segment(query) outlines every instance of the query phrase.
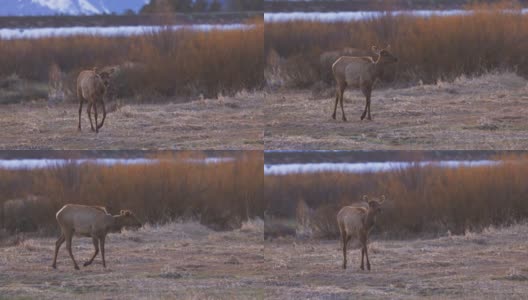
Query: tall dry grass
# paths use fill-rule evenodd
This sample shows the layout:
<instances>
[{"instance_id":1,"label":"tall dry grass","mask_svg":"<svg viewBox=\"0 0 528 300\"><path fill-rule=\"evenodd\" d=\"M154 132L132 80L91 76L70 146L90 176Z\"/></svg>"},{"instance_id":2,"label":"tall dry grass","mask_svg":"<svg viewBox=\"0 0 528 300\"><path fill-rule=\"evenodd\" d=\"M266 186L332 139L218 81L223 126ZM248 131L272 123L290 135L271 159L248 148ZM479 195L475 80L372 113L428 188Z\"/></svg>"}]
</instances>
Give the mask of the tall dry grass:
<instances>
[{"instance_id":1,"label":"tall dry grass","mask_svg":"<svg viewBox=\"0 0 528 300\"><path fill-rule=\"evenodd\" d=\"M235 161L212 164L188 163L187 159L197 159L203 156L196 152L162 156L159 163L140 165L119 165L109 166L90 164L70 164L43 169L29 170L0 170L0 194L1 226L12 232L37 229L45 231L56 229L55 213L66 203L106 206L114 215L122 209L132 209L144 222L162 223L181 218L197 219L202 223L216 229L229 229L241 226L241 222L257 216L262 217L265 206L263 195L263 160L261 151L243 151ZM28 195L38 196L37 201L33 201ZM17 205L22 207L25 214L16 209ZM18 199L10 204L6 203L13 199Z\"/></svg>"},{"instance_id":2,"label":"tall dry grass","mask_svg":"<svg viewBox=\"0 0 528 300\"><path fill-rule=\"evenodd\" d=\"M69 77L67 85L73 90L75 78L80 70L88 68L110 66L133 62L138 66L126 74L123 85L127 96L134 95L158 96L167 97L173 96L194 97L201 95L208 97L216 97L219 93L231 94L241 90L251 90L260 88L263 84L264 59L262 54L264 29L262 19L255 18L247 23L254 25L253 29L203 31L183 30L174 31L168 29L157 32L146 32L141 36L121 37L83 36L63 37L53 37L37 39L0 40L0 77L16 74L21 78L47 82L50 68L56 66Z\"/></svg>"},{"instance_id":3,"label":"tall dry grass","mask_svg":"<svg viewBox=\"0 0 528 300\"><path fill-rule=\"evenodd\" d=\"M425 83L433 83L440 79L450 80L462 75L477 75L493 70L513 70L524 76L528 76L528 59L525 54L528 50L528 16L521 14L520 5L511 1L504 1L497 4L481 4L468 7L471 15L445 16L435 16L427 18L400 15L396 16L388 14L382 17L357 21L328 23L316 21L295 21L280 23L266 23L265 40L265 56L276 53L285 60L284 65L295 64L298 69L284 68L289 72L306 74L304 80L296 79L297 86L305 86L319 80L317 74L321 74L319 56L322 52L350 47L369 49L372 45L383 46L390 44L394 53L399 60L390 79L402 84L415 83L421 80Z\"/></svg>"},{"instance_id":4,"label":"tall dry grass","mask_svg":"<svg viewBox=\"0 0 528 300\"><path fill-rule=\"evenodd\" d=\"M265 193L269 202L268 213L276 217L301 219L309 217L312 228L318 235L326 237L336 237L338 232L335 216L341 207L360 201L362 194L374 196L386 195L388 199L382 214L378 217L377 232L387 236L440 235L450 232L454 234L463 233L467 230L479 230L491 225L506 225L528 219L528 162L525 157L506 161L502 164L496 166L445 168L429 166L380 173L358 174L331 172L311 174L297 174L282 176L265 176ZM295 216L305 204L310 209L302 209L304 216Z\"/></svg>"}]
</instances>

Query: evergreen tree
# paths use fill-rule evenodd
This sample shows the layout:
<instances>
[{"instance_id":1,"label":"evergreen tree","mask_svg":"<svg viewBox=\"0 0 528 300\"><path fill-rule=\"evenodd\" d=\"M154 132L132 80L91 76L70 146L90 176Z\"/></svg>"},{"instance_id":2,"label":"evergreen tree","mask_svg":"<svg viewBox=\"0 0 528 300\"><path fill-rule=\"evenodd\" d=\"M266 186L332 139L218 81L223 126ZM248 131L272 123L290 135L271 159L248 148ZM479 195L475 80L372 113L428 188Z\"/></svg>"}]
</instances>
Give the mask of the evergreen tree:
<instances>
[{"instance_id":1,"label":"evergreen tree","mask_svg":"<svg viewBox=\"0 0 528 300\"><path fill-rule=\"evenodd\" d=\"M191 12L192 10L193 5L192 0L169 0L172 7L173 11L178 13Z\"/></svg>"},{"instance_id":2,"label":"evergreen tree","mask_svg":"<svg viewBox=\"0 0 528 300\"><path fill-rule=\"evenodd\" d=\"M198 12L203 12L207 11L208 7L208 1L206 0L195 0L193 7L193 11Z\"/></svg>"},{"instance_id":3,"label":"evergreen tree","mask_svg":"<svg viewBox=\"0 0 528 300\"><path fill-rule=\"evenodd\" d=\"M213 12L217 12L221 10L222 9L222 5L218 0L214 0L210 3L209 10L209 11Z\"/></svg>"}]
</instances>

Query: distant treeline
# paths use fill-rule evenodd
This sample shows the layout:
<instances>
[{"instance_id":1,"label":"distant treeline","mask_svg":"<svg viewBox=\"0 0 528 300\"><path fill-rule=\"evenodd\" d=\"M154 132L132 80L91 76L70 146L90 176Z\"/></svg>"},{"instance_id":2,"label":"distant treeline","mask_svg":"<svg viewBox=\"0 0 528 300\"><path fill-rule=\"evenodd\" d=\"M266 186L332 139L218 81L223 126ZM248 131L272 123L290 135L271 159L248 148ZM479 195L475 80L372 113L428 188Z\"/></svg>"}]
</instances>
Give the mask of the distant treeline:
<instances>
[{"instance_id":1,"label":"distant treeline","mask_svg":"<svg viewBox=\"0 0 528 300\"><path fill-rule=\"evenodd\" d=\"M176 12L180 13L185 12L216 12L224 10L231 11L261 11L263 8L263 0L149 0L151 1L140 10L140 13L157 13Z\"/></svg>"},{"instance_id":2,"label":"distant treeline","mask_svg":"<svg viewBox=\"0 0 528 300\"><path fill-rule=\"evenodd\" d=\"M367 11L390 10L428 9L452 9L463 8L464 6L474 4L475 2L484 3L496 3L505 1L489 0L480 1L466 0L401 0L383 1L361 0L348 0L344 1L338 0L322 0L300 1L278 0L264 0L264 11L269 12L302 11ZM524 6L528 6L528 0L514 1Z\"/></svg>"},{"instance_id":3,"label":"distant treeline","mask_svg":"<svg viewBox=\"0 0 528 300\"><path fill-rule=\"evenodd\" d=\"M0 17L0 28L28 28L51 27L92 26L100 26L104 27L117 26L151 25L184 24L216 24L243 23L252 18L262 18L262 13L249 11L243 12L224 12L212 12L206 13L202 12L188 13L158 14L154 13L120 15L91 15L75 16L69 15L47 16L8 16Z\"/></svg>"}]
</instances>

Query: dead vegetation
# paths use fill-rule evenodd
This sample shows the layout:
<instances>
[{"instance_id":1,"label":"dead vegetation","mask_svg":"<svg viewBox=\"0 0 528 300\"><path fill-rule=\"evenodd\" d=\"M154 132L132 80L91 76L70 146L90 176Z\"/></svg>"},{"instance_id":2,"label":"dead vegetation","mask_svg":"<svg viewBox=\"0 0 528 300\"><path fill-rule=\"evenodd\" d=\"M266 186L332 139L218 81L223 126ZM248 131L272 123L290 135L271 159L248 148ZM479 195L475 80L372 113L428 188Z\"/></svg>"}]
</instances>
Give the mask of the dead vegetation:
<instances>
[{"instance_id":1,"label":"dead vegetation","mask_svg":"<svg viewBox=\"0 0 528 300\"><path fill-rule=\"evenodd\" d=\"M264 115L266 121L264 139L265 149L288 149L369 150L392 149L405 150L410 149L459 150L470 149L493 150L520 150L528 148L528 124L525 117L528 113L528 89L526 80L512 73L489 73L482 76L473 78L462 76L451 82L442 81L432 85L419 85L407 88L391 88L377 89L372 98L373 122L360 122L359 117L350 119L348 123L338 122L331 119L334 106L334 89L326 89L314 94L309 90L278 89L265 95ZM352 115L360 114L364 107L364 99L359 91L350 91L344 95L345 106Z\"/></svg>"},{"instance_id":2,"label":"dead vegetation","mask_svg":"<svg viewBox=\"0 0 528 300\"><path fill-rule=\"evenodd\" d=\"M6 78L15 74L21 79L46 83L52 79L61 81L60 86L67 99L71 99L71 91L75 91L75 78L81 70L96 67L101 69L107 66L123 66L133 64L141 67L125 69L120 79L125 87L119 91L118 97L136 98L140 102L148 102L157 97L166 101L175 96L191 99L202 97L213 98L219 95L232 95L243 90L251 91L262 87L264 60L262 54L264 26L260 17L247 22L254 27L249 29L200 31L186 30L173 31L168 29L157 32L151 31L139 36L121 37L83 36L61 37L52 37L36 39L3 40L0 44L0 78ZM57 72L61 76L51 76ZM60 85L52 85L53 90Z\"/></svg>"},{"instance_id":3,"label":"dead vegetation","mask_svg":"<svg viewBox=\"0 0 528 300\"><path fill-rule=\"evenodd\" d=\"M161 226L148 225L138 231L125 231L121 234L110 234L107 239L106 247L109 264L106 269L101 268L101 259L96 259L93 266L77 271L70 267L70 259L62 248L57 265L64 266L56 271L49 266L53 255L55 238L31 237L19 242L16 246L0 247L0 294L6 298L77 299L110 298L119 299L142 299L163 298L196 299L213 298L230 299L241 298L262 299L264 295L264 256L262 239L263 223L260 219L254 219L237 230L226 232L215 232L197 223L171 223ZM73 246L77 259L88 259L94 253L91 239L74 239ZM232 257L239 262L234 265Z\"/></svg>"},{"instance_id":4,"label":"dead vegetation","mask_svg":"<svg viewBox=\"0 0 528 300\"><path fill-rule=\"evenodd\" d=\"M283 238L265 242L265 265L272 271L267 278L267 297L277 299L349 299L353 298L380 299L450 299L454 298L473 299L523 299L528 292L527 280L528 276L528 247L525 242L528 237L528 225L524 224L505 228L489 228L480 233L468 232L460 236L450 236L432 239L396 240L372 239L369 245L374 269L367 273L358 269L359 257L353 256L350 269L345 270L341 269L342 257L341 249L337 240L303 240L291 238Z\"/></svg>"},{"instance_id":5,"label":"dead vegetation","mask_svg":"<svg viewBox=\"0 0 528 300\"><path fill-rule=\"evenodd\" d=\"M501 157L502 164L488 166L447 168L435 166L419 167L382 172L360 174L354 173L328 172L265 176L265 192L269 200L266 212L266 235L272 237L292 234L307 238L338 238L339 232L336 215L343 206L360 204L363 194L372 195L384 194L388 199L376 221L372 234L389 238L435 236L453 234L462 234L467 231L478 231L490 226L504 226L524 221L528 218L528 202L524 200L528 189L523 179L528 173L528 166L523 155L516 157ZM284 227L291 231L280 230Z\"/></svg>"},{"instance_id":6,"label":"dead vegetation","mask_svg":"<svg viewBox=\"0 0 528 300\"><path fill-rule=\"evenodd\" d=\"M241 92L231 97L221 97L217 99L206 99L184 103L133 104L122 102L109 102L107 106L108 117L105 123L105 130L96 135L77 132L78 104L70 103L61 103L50 105L44 101L37 101L29 103L5 105L0 109L0 125L3 129L0 134L0 149L65 149L69 150L84 149L203 149L217 150L228 149L250 150L263 149L263 94L259 92L252 93ZM86 114L82 114L83 122L88 122Z\"/></svg>"},{"instance_id":7,"label":"dead vegetation","mask_svg":"<svg viewBox=\"0 0 528 300\"><path fill-rule=\"evenodd\" d=\"M521 6L516 1L501 1L490 4L477 3L469 7L472 14L466 15L420 17L387 14L379 18L371 18L355 21L321 22L316 20L267 23L264 35L265 57L276 56L281 60L266 61L266 77L267 85L277 84L277 75L281 79L280 86L300 88L311 86L321 80L328 71L321 68L325 66L319 64L319 56L326 51L336 51L351 47L366 50L373 45L391 44L393 54L399 58L399 63L393 67L386 79L394 84L407 86L416 84L421 81L427 84L435 83L440 80L447 81L453 80L461 75L476 76L492 71L515 70L520 76L528 76L528 61L525 56L528 46L525 42L528 31L528 16L521 13ZM273 72L281 68L280 74ZM270 82L270 76L275 82Z\"/></svg>"},{"instance_id":8,"label":"dead vegetation","mask_svg":"<svg viewBox=\"0 0 528 300\"><path fill-rule=\"evenodd\" d=\"M115 215L122 209L131 209L142 222L167 223L175 219L196 220L216 230L227 230L240 227L244 221L256 217L262 217L265 204L262 193L263 183L263 160L261 151L247 151L233 154L233 161L212 164L192 163L187 160L206 158L200 152L191 151L159 157L160 163L146 164L105 166L91 163L83 164L69 163L65 165L31 170L0 170L0 226L12 234L19 233L31 233L43 235L51 233L58 236L58 229L55 214L64 205L68 203L106 207L110 214Z\"/></svg>"}]
</instances>

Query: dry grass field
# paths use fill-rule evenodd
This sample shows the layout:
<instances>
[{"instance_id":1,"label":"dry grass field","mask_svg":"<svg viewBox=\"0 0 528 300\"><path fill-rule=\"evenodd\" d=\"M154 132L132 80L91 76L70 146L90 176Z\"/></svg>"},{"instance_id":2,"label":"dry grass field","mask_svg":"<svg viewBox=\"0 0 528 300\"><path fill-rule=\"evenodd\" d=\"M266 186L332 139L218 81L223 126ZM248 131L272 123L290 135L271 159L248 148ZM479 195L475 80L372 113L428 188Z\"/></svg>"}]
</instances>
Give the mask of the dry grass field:
<instances>
[{"instance_id":1,"label":"dry grass field","mask_svg":"<svg viewBox=\"0 0 528 300\"><path fill-rule=\"evenodd\" d=\"M0 111L0 125L3 129L0 134L0 149L188 149L209 149L213 150L226 149L263 149L262 134L263 115L262 111L263 97L261 92L251 93L243 92L231 97L201 100L183 103L139 104L125 105L108 114L104 125L99 134L92 133L86 113L86 104L83 108L82 121L83 132L77 132L78 104L60 104L49 107L45 101L4 105Z\"/></svg>"},{"instance_id":2,"label":"dry grass field","mask_svg":"<svg viewBox=\"0 0 528 300\"><path fill-rule=\"evenodd\" d=\"M279 239L265 242L265 264L273 271L267 276L266 296L273 299L425 299L524 299L528 293L528 246L525 241L528 237L528 225L516 225L505 229L490 228L482 233L467 233L461 236L450 236L434 239L398 240L383 240L371 239L369 255L372 266L372 272L359 270L359 249L349 249L349 267L346 271L341 268L342 254L338 240L297 240L293 238Z\"/></svg>"},{"instance_id":3,"label":"dry grass field","mask_svg":"<svg viewBox=\"0 0 528 300\"><path fill-rule=\"evenodd\" d=\"M265 149L353 149L370 150L395 149L399 150L414 149L452 149L496 149L507 150L528 148L528 122L525 117L528 113L528 88L526 80L512 73L491 73L473 78L461 77L452 82L441 82L431 85L420 85L407 88L397 88L375 89L372 94L372 113L373 121L359 121L364 107L365 99L359 90L346 89L344 107L348 122L341 122L341 113L338 106L337 121L331 118L335 97L333 88L314 95L310 90L297 90L287 89L271 92L265 96L264 116L266 121L264 139Z\"/></svg>"},{"instance_id":4,"label":"dry grass field","mask_svg":"<svg viewBox=\"0 0 528 300\"><path fill-rule=\"evenodd\" d=\"M227 232L214 232L196 223L174 223L158 227L148 225L138 231L126 231L121 234L109 234L106 245L106 258L107 268L103 269L100 256L96 258L93 264L78 271L74 270L65 247L61 248L56 271L50 267L53 257L55 237L21 239L16 246L0 247L0 298L19 299L31 298L46 299L155 299L165 298L192 299L212 298L217 299L264 299L264 276L262 272L264 259L262 234L263 228L263 221L254 221L245 224L241 229ZM73 238L73 253L79 263L87 260L94 251L90 238Z\"/></svg>"}]
</instances>

